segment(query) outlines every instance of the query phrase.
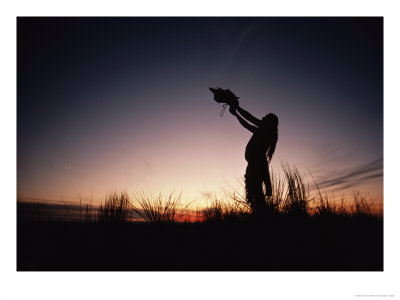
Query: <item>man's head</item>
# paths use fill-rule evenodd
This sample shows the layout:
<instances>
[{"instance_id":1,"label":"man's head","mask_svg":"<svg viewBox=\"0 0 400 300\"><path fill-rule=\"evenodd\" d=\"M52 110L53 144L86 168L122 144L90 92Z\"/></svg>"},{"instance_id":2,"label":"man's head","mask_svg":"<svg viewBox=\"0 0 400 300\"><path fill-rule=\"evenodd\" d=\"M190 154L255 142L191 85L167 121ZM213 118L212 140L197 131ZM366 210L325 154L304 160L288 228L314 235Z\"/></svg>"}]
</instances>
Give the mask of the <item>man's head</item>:
<instances>
[{"instance_id":1,"label":"man's head","mask_svg":"<svg viewBox=\"0 0 400 300\"><path fill-rule=\"evenodd\" d=\"M277 128L278 126L278 118L275 114L271 113L270 113L266 115L261 119L263 127L270 128Z\"/></svg>"}]
</instances>

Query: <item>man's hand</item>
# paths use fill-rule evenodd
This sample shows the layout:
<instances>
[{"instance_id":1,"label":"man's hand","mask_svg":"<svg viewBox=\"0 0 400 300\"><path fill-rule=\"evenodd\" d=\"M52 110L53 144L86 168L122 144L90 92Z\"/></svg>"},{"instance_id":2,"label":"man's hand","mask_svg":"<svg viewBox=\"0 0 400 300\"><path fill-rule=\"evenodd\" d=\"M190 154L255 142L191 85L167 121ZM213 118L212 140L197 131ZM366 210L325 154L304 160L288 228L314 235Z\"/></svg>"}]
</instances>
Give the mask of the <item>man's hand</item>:
<instances>
[{"instance_id":1,"label":"man's hand","mask_svg":"<svg viewBox=\"0 0 400 300\"><path fill-rule=\"evenodd\" d=\"M238 106L239 104L238 100L239 98L232 92L229 89L225 90L224 90L220 88L217 89L211 88L208 89L214 94L214 100L219 103L225 103L231 106Z\"/></svg>"},{"instance_id":2,"label":"man's hand","mask_svg":"<svg viewBox=\"0 0 400 300\"><path fill-rule=\"evenodd\" d=\"M236 115L238 113L236 112L237 106L233 106L231 105L229 109L229 111L232 115Z\"/></svg>"}]
</instances>

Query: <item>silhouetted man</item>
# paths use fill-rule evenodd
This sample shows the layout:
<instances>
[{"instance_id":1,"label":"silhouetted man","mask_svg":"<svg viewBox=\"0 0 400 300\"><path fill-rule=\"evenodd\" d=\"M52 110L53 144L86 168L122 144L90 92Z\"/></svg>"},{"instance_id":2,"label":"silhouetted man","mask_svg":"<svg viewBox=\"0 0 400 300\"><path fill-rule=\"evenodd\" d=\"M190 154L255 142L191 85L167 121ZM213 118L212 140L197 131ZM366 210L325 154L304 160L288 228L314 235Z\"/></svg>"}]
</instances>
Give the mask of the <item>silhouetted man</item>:
<instances>
[{"instance_id":1,"label":"silhouetted man","mask_svg":"<svg viewBox=\"0 0 400 300\"><path fill-rule=\"evenodd\" d=\"M273 156L278 138L278 119L276 115L271 113L264 116L261 120L255 117L239 106L238 98L230 90L214 89L209 88L214 94L214 99L218 102L230 105L229 111L236 117L240 123L244 127L253 133L246 147L245 158L248 163L246 170L245 178L246 194L247 200L252 209L253 213L262 211L266 207L265 196L273 196L272 191L269 169L269 164ZM264 194L262 184L265 183L265 195Z\"/></svg>"}]
</instances>

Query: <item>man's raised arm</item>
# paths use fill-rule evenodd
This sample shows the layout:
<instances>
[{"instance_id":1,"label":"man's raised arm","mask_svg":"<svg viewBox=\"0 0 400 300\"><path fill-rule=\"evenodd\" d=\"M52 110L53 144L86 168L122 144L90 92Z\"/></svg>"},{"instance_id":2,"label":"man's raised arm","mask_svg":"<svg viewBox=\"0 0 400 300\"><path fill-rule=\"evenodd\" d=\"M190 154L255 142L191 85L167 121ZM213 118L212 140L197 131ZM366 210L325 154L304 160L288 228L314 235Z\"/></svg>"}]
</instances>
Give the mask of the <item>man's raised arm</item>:
<instances>
[{"instance_id":1,"label":"man's raised arm","mask_svg":"<svg viewBox=\"0 0 400 300\"><path fill-rule=\"evenodd\" d=\"M229 111L235 116L236 116L241 125L253 133L257 130L257 127L254 126L250 124L239 115L236 110L239 107L230 107Z\"/></svg>"},{"instance_id":2,"label":"man's raised arm","mask_svg":"<svg viewBox=\"0 0 400 300\"><path fill-rule=\"evenodd\" d=\"M261 123L261 122L262 121L255 117L247 111L242 108L239 106L237 106L236 109L245 119L257 126L260 127Z\"/></svg>"}]
</instances>

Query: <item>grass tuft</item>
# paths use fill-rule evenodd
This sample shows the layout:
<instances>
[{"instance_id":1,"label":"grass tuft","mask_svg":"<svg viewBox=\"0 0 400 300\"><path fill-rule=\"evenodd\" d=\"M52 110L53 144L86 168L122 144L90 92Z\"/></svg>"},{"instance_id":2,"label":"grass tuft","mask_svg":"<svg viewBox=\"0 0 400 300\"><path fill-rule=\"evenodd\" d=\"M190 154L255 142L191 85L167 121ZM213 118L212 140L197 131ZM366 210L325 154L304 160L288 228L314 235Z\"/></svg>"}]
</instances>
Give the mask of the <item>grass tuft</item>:
<instances>
[{"instance_id":1,"label":"grass tuft","mask_svg":"<svg viewBox=\"0 0 400 300\"><path fill-rule=\"evenodd\" d=\"M98 208L97 219L99 223L125 223L129 221L130 213L130 206L129 197L126 192L122 192L118 194L117 192L115 192L106 195L104 203L101 203Z\"/></svg>"},{"instance_id":2,"label":"grass tuft","mask_svg":"<svg viewBox=\"0 0 400 300\"><path fill-rule=\"evenodd\" d=\"M281 163L282 168L284 173L285 183L286 194L283 199L281 207L281 212L286 214L305 215L308 213L308 209L310 198L309 186L306 182L304 176L301 175L297 168L289 165L290 164Z\"/></svg>"},{"instance_id":3,"label":"grass tuft","mask_svg":"<svg viewBox=\"0 0 400 300\"><path fill-rule=\"evenodd\" d=\"M152 223L172 223L183 220L187 214L187 208L191 203L184 206L181 203L181 193L176 196L173 190L166 199L165 197L164 199L160 193L154 200L151 195L145 195L144 192L136 194L135 198L136 206L134 203L132 206L133 211L137 213L144 221Z\"/></svg>"},{"instance_id":4,"label":"grass tuft","mask_svg":"<svg viewBox=\"0 0 400 300\"><path fill-rule=\"evenodd\" d=\"M239 197L238 199L236 194L232 192L231 197L232 197L230 201L222 201L215 198L210 206L202 210L203 216L203 220L207 222L234 220L242 219L246 217L250 214L250 208L247 204L242 202Z\"/></svg>"}]
</instances>

